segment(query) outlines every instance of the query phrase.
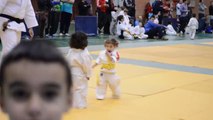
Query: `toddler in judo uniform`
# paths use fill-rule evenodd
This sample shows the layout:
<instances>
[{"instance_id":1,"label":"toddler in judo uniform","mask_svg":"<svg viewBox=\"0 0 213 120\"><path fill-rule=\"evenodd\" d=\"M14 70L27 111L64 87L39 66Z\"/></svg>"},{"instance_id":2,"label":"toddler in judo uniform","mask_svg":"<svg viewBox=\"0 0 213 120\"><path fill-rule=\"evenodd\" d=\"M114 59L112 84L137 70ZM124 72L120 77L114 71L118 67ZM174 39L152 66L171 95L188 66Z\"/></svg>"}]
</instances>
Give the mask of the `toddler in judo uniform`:
<instances>
[{"instance_id":1,"label":"toddler in judo uniform","mask_svg":"<svg viewBox=\"0 0 213 120\"><path fill-rule=\"evenodd\" d=\"M92 58L89 53L86 47L87 47L88 43L86 34L81 32L76 32L71 36L70 45L71 48L68 53L67 58L70 65L72 71L73 81L73 107L76 108L82 109L87 107L87 101L88 83L89 78L90 80L92 69Z\"/></svg>"},{"instance_id":2,"label":"toddler in judo uniform","mask_svg":"<svg viewBox=\"0 0 213 120\"><path fill-rule=\"evenodd\" d=\"M198 28L198 24L199 26L198 20L196 18L196 14L192 14L194 15L190 18L188 25L188 26L190 30L189 32L190 38L191 39L193 40L195 37L196 31Z\"/></svg>"},{"instance_id":3,"label":"toddler in judo uniform","mask_svg":"<svg viewBox=\"0 0 213 120\"><path fill-rule=\"evenodd\" d=\"M114 50L118 47L118 41L114 39L109 39L104 42L105 50L101 51L97 59L96 58L96 62L93 66L93 68L98 65L102 65L101 68L98 81L97 80L96 97L98 100L102 100L106 98L105 97L108 84L112 91L112 97L116 99L120 98L120 82L119 78L116 73L115 66L116 62L118 61L120 56L119 55L118 51Z\"/></svg>"},{"instance_id":4,"label":"toddler in judo uniform","mask_svg":"<svg viewBox=\"0 0 213 120\"><path fill-rule=\"evenodd\" d=\"M177 33L173 27L171 22L168 22L168 24L166 28L166 34L169 35L177 35Z\"/></svg>"}]
</instances>

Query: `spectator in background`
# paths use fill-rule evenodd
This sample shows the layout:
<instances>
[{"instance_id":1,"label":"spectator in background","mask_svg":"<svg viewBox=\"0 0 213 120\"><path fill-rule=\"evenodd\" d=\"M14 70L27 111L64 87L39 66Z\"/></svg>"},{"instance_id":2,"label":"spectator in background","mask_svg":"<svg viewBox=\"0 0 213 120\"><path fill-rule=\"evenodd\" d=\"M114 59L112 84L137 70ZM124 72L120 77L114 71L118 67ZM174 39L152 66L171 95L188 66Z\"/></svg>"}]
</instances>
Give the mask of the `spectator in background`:
<instances>
[{"instance_id":1,"label":"spectator in background","mask_svg":"<svg viewBox=\"0 0 213 120\"><path fill-rule=\"evenodd\" d=\"M117 18L117 27L116 25L117 29L117 31L116 29L118 37L121 39L126 39L133 40L134 38L131 34L128 28L128 27L124 22L124 16L123 15L119 15Z\"/></svg>"},{"instance_id":2,"label":"spectator in background","mask_svg":"<svg viewBox=\"0 0 213 120\"><path fill-rule=\"evenodd\" d=\"M145 29L145 34L149 35L148 36L148 38L154 39L153 38L157 37L158 39L167 40L167 39L163 37L165 35L165 31L166 27L162 25L158 24L155 24L154 22L155 16L153 16L155 15L151 16L150 20L146 23L144 27Z\"/></svg>"},{"instance_id":3,"label":"spectator in background","mask_svg":"<svg viewBox=\"0 0 213 120\"><path fill-rule=\"evenodd\" d=\"M100 34L103 34L104 31L104 34L110 34L110 29L109 31L110 27L111 17L111 12L114 8L113 1L111 0L97 0L97 4L98 20L98 30Z\"/></svg>"},{"instance_id":4,"label":"spectator in background","mask_svg":"<svg viewBox=\"0 0 213 120\"><path fill-rule=\"evenodd\" d=\"M53 36L57 36L56 31L57 33L59 21L60 15L60 11L61 9L60 4L60 0L52 0L52 6L51 10L49 14L48 21L48 28L46 30L46 34L47 32L48 36L52 37Z\"/></svg>"},{"instance_id":5,"label":"spectator in background","mask_svg":"<svg viewBox=\"0 0 213 120\"><path fill-rule=\"evenodd\" d=\"M204 3L204 0L200 0L199 2L198 11L199 15L198 13L198 19L200 19L204 17L205 17L206 11L204 11L208 8L207 7Z\"/></svg>"},{"instance_id":6,"label":"spectator in background","mask_svg":"<svg viewBox=\"0 0 213 120\"><path fill-rule=\"evenodd\" d=\"M153 12L152 7L150 3L150 0L149 0L145 6L144 12L145 16L144 14L143 24L144 23L149 20L149 14Z\"/></svg>"},{"instance_id":7,"label":"spectator in background","mask_svg":"<svg viewBox=\"0 0 213 120\"><path fill-rule=\"evenodd\" d=\"M128 15L133 19L135 19L135 0L124 0L124 7L127 8L128 12Z\"/></svg>"},{"instance_id":8,"label":"spectator in background","mask_svg":"<svg viewBox=\"0 0 213 120\"><path fill-rule=\"evenodd\" d=\"M167 29L166 30L166 34L169 35L177 35L177 33L173 27L171 22L168 22Z\"/></svg>"},{"instance_id":9,"label":"spectator in background","mask_svg":"<svg viewBox=\"0 0 213 120\"><path fill-rule=\"evenodd\" d=\"M111 13L114 9L114 5L113 0L108 0L107 4L108 4L109 7L107 7L106 12L106 24L104 26L104 34L110 35L110 25L112 18Z\"/></svg>"},{"instance_id":10,"label":"spectator in background","mask_svg":"<svg viewBox=\"0 0 213 120\"><path fill-rule=\"evenodd\" d=\"M114 6L117 7L123 7L124 0L113 0Z\"/></svg>"},{"instance_id":11,"label":"spectator in background","mask_svg":"<svg viewBox=\"0 0 213 120\"><path fill-rule=\"evenodd\" d=\"M107 7L108 9L109 5L106 0L97 0L97 5L98 19L98 30L99 34L103 34L103 29L107 21L106 19L107 15L106 13L107 11Z\"/></svg>"},{"instance_id":12,"label":"spectator in background","mask_svg":"<svg viewBox=\"0 0 213 120\"><path fill-rule=\"evenodd\" d=\"M67 36L70 36L69 32L68 34L69 30L70 24L73 11L72 12L73 4L75 0L61 0L62 2L61 14L60 29L60 34L58 35L63 36L63 35Z\"/></svg>"},{"instance_id":13,"label":"spectator in background","mask_svg":"<svg viewBox=\"0 0 213 120\"><path fill-rule=\"evenodd\" d=\"M165 0L163 4L163 17L165 18L167 18L172 15L170 13L171 9L170 0Z\"/></svg>"},{"instance_id":14,"label":"spectator in background","mask_svg":"<svg viewBox=\"0 0 213 120\"><path fill-rule=\"evenodd\" d=\"M110 25L110 33L111 35L115 35L116 34L116 30L117 18L120 11L120 8L116 7L115 7L114 11L111 12L112 19Z\"/></svg>"},{"instance_id":15,"label":"spectator in background","mask_svg":"<svg viewBox=\"0 0 213 120\"><path fill-rule=\"evenodd\" d=\"M181 10L181 5L183 2L183 0L179 0L179 1L176 5L176 11L177 25L177 33L179 33L180 29L180 17L181 13L180 8Z\"/></svg>"},{"instance_id":16,"label":"spectator in background","mask_svg":"<svg viewBox=\"0 0 213 120\"><path fill-rule=\"evenodd\" d=\"M80 0L79 4L78 5L78 9L80 17L81 16L85 16L89 15L89 11L91 7L91 5L85 0Z\"/></svg>"},{"instance_id":17,"label":"spectator in background","mask_svg":"<svg viewBox=\"0 0 213 120\"><path fill-rule=\"evenodd\" d=\"M158 15L159 19L159 24L162 24L163 14L163 2L160 0L155 0L155 3L154 1L152 5L153 11L154 16L155 15L159 14L159 17Z\"/></svg>"},{"instance_id":18,"label":"spectator in background","mask_svg":"<svg viewBox=\"0 0 213 120\"><path fill-rule=\"evenodd\" d=\"M177 31L184 35L185 33L185 28L187 25L189 20L188 17L188 11L189 13L188 7L188 3L187 5L188 1L187 0L183 0L183 2L180 6L180 13L181 11L180 20L180 29L181 30Z\"/></svg>"},{"instance_id":19,"label":"spectator in background","mask_svg":"<svg viewBox=\"0 0 213 120\"><path fill-rule=\"evenodd\" d=\"M176 6L176 15L178 22L181 14L181 13L180 9L182 8L180 8L182 3L183 3L183 0L179 0L179 1Z\"/></svg>"},{"instance_id":20,"label":"spectator in background","mask_svg":"<svg viewBox=\"0 0 213 120\"><path fill-rule=\"evenodd\" d=\"M51 0L39 0L37 1L38 7L38 11L36 13L38 17L39 29L39 35L41 38L45 37L45 28L47 28L48 23L48 19L49 13L52 7Z\"/></svg>"},{"instance_id":21,"label":"spectator in background","mask_svg":"<svg viewBox=\"0 0 213 120\"><path fill-rule=\"evenodd\" d=\"M213 1L211 1L209 8L209 16L210 20L209 18L209 24L210 22L212 27L213 25Z\"/></svg>"}]
</instances>

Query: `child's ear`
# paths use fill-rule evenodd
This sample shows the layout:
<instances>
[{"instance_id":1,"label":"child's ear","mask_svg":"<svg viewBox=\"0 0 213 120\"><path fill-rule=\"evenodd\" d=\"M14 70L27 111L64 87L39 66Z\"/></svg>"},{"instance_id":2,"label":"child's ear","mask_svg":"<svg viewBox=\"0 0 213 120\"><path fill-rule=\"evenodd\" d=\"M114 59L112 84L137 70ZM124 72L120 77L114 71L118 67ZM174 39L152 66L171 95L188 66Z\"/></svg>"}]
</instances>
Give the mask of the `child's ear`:
<instances>
[{"instance_id":1,"label":"child's ear","mask_svg":"<svg viewBox=\"0 0 213 120\"><path fill-rule=\"evenodd\" d=\"M67 112L71 109L73 100L73 96L72 92L73 94L72 90L68 95L66 102L65 111L63 112Z\"/></svg>"}]
</instances>

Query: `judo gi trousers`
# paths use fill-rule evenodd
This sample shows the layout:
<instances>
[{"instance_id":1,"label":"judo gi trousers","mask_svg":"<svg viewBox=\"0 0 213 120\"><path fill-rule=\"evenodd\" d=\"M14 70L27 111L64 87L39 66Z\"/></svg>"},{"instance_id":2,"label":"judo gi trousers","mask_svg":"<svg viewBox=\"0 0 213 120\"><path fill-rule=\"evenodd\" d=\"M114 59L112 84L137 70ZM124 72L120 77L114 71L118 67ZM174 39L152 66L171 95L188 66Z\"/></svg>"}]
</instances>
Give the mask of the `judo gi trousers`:
<instances>
[{"instance_id":1,"label":"judo gi trousers","mask_svg":"<svg viewBox=\"0 0 213 120\"><path fill-rule=\"evenodd\" d=\"M109 85L109 86L112 91L112 97L115 98L120 98L120 81L118 77L115 73L111 73L101 72L99 77L99 81L97 83L96 94L96 98L102 100L100 99L104 99L106 94L107 89L107 85Z\"/></svg>"},{"instance_id":2,"label":"judo gi trousers","mask_svg":"<svg viewBox=\"0 0 213 120\"><path fill-rule=\"evenodd\" d=\"M77 75L72 75L73 77L73 106L71 107L76 108L86 108L87 106L87 100L88 84L88 79L87 81L86 77Z\"/></svg>"},{"instance_id":3,"label":"judo gi trousers","mask_svg":"<svg viewBox=\"0 0 213 120\"><path fill-rule=\"evenodd\" d=\"M189 32L190 36L190 39L194 39L196 34L196 29L192 28L190 28L190 34Z\"/></svg>"},{"instance_id":4,"label":"judo gi trousers","mask_svg":"<svg viewBox=\"0 0 213 120\"><path fill-rule=\"evenodd\" d=\"M9 29L7 29L4 31L0 30L0 34L2 45L2 55L0 56L5 56L7 54L20 42L21 38L21 31L17 31Z\"/></svg>"}]
</instances>

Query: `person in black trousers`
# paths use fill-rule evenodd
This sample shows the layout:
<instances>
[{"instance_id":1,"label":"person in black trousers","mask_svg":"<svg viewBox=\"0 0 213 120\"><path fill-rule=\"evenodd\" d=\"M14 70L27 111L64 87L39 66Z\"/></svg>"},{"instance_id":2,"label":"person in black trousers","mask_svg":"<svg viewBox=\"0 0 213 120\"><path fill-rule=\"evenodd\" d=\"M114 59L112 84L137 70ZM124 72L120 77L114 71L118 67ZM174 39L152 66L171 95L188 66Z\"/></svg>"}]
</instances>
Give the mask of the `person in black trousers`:
<instances>
[{"instance_id":1,"label":"person in black trousers","mask_svg":"<svg viewBox=\"0 0 213 120\"><path fill-rule=\"evenodd\" d=\"M210 22L210 23L213 28L213 1L211 1L211 5L209 6L209 10Z\"/></svg>"},{"instance_id":2,"label":"person in black trousers","mask_svg":"<svg viewBox=\"0 0 213 120\"><path fill-rule=\"evenodd\" d=\"M39 35L42 39L44 37L45 33L45 27L47 26L48 22L48 16L51 9L52 5L50 0L39 0L37 1L38 7L38 12L37 12L39 27Z\"/></svg>"}]
</instances>

